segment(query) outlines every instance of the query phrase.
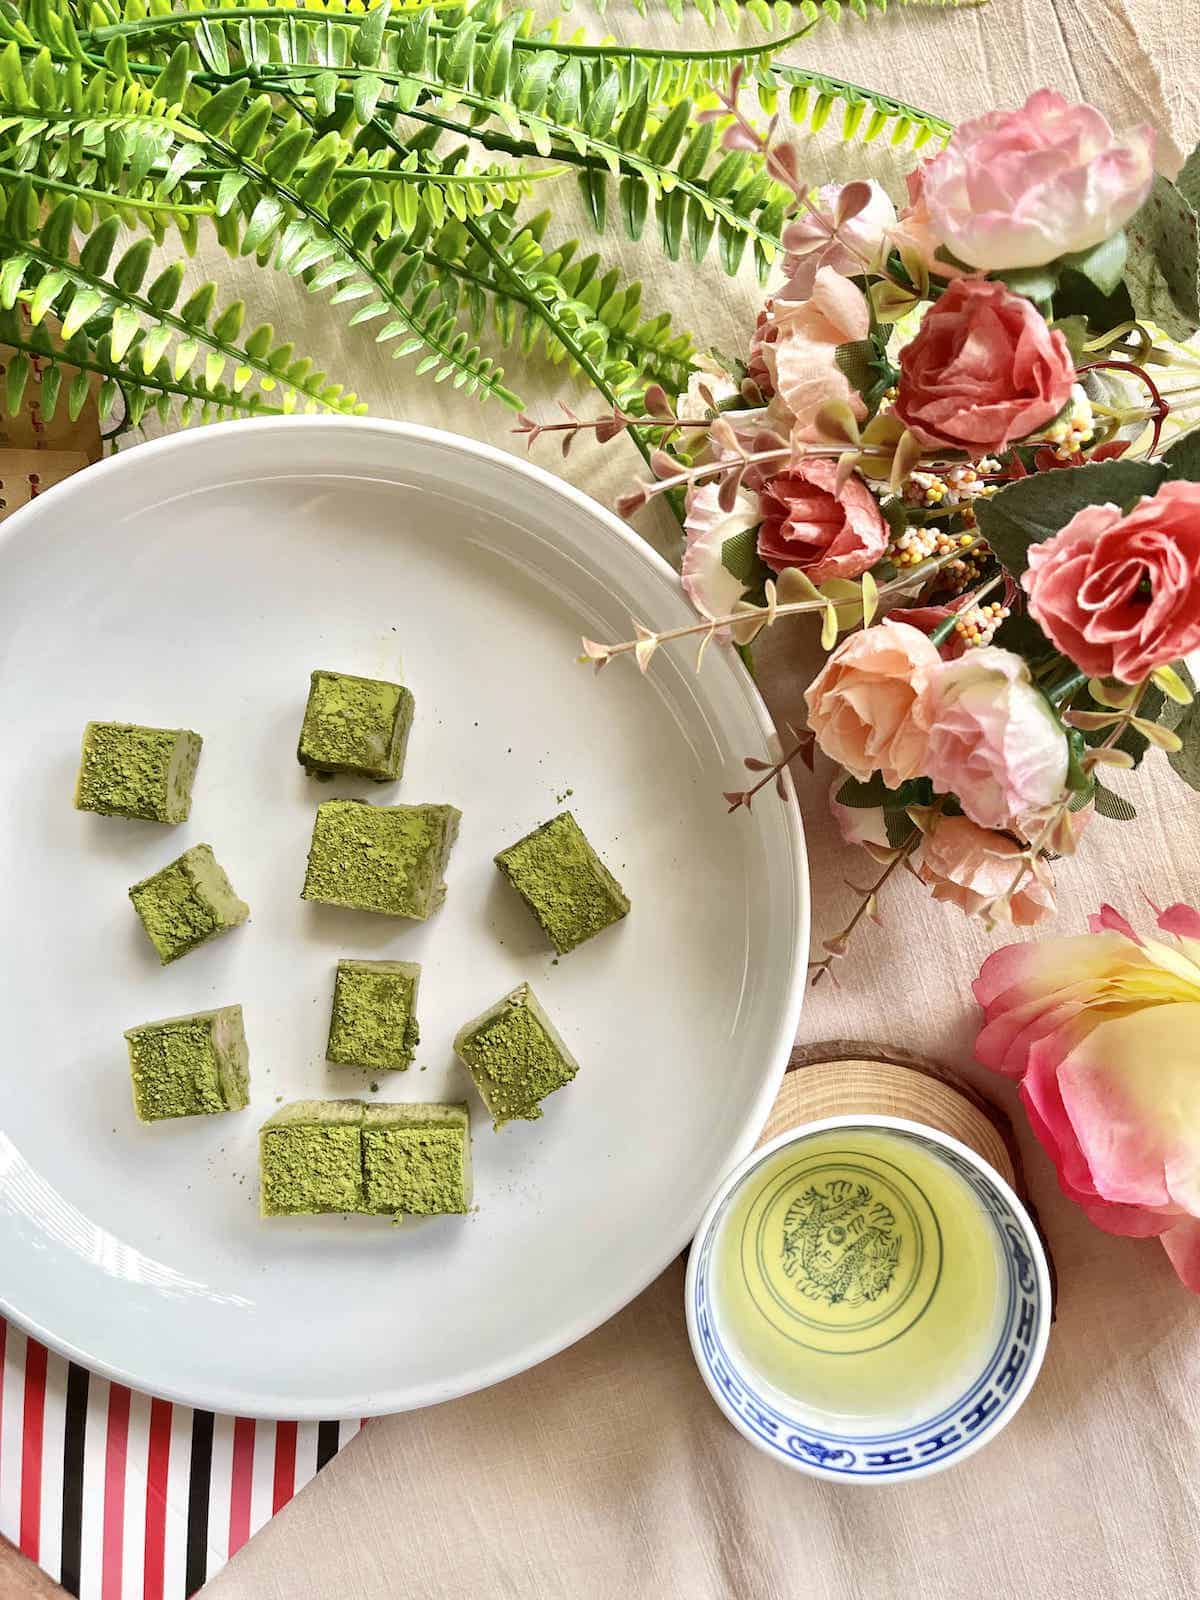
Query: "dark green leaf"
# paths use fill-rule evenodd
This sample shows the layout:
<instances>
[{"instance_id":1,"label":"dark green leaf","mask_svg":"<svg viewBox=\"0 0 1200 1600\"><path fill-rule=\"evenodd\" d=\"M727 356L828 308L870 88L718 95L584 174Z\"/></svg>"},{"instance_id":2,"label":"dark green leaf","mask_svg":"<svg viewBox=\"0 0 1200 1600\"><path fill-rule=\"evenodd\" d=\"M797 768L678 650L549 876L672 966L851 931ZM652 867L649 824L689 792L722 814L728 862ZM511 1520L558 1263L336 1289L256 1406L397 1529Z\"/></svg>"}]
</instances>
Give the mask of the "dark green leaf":
<instances>
[{"instance_id":1,"label":"dark green leaf","mask_svg":"<svg viewBox=\"0 0 1200 1600\"><path fill-rule=\"evenodd\" d=\"M837 801L844 806L855 809L884 808L896 800L896 792L888 788L879 774L875 773L865 784L849 776L836 794Z\"/></svg>"},{"instance_id":2,"label":"dark green leaf","mask_svg":"<svg viewBox=\"0 0 1200 1600\"><path fill-rule=\"evenodd\" d=\"M1200 698L1184 708L1183 715L1175 726L1175 732L1182 741L1182 749L1168 754L1169 764L1178 776L1193 790L1200 790Z\"/></svg>"},{"instance_id":3,"label":"dark green leaf","mask_svg":"<svg viewBox=\"0 0 1200 1600\"><path fill-rule=\"evenodd\" d=\"M1046 304L1053 299L1058 280L1058 275L1055 263L1042 267L1012 269L994 274L1015 292L1035 302Z\"/></svg>"},{"instance_id":4,"label":"dark green leaf","mask_svg":"<svg viewBox=\"0 0 1200 1600\"><path fill-rule=\"evenodd\" d=\"M1200 324L1200 219L1181 191L1161 175L1157 175L1149 198L1127 227L1129 256L1125 277L1137 317L1157 323L1171 337L1185 341Z\"/></svg>"},{"instance_id":5,"label":"dark green leaf","mask_svg":"<svg viewBox=\"0 0 1200 1600\"><path fill-rule=\"evenodd\" d=\"M1163 455L1163 464L1167 469L1170 477L1195 482L1200 481L1200 428L1193 428L1190 432L1177 438Z\"/></svg>"},{"instance_id":6,"label":"dark green leaf","mask_svg":"<svg viewBox=\"0 0 1200 1600\"><path fill-rule=\"evenodd\" d=\"M1143 494L1154 494L1166 475L1162 466L1119 460L1035 474L1005 486L995 497L978 501L977 511L981 532L1005 568L1017 579L1026 568L1028 547L1052 536L1084 506L1108 502L1128 508Z\"/></svg>"},{"instance_id":7,"label":"dark green leaf","mask_svg":"<svg viewBox=\"0 0 1200 1600\"><path fill-rule=\"evenodd\" d=\"M1063 257L1061 264L1081 274L1104 296L1111 296L1123 279L1128 255L1125 233L1120 231L1092 248Z\"/></svg>"},{"instance_id":8,"label":"dark green leaf","mask_svg":"<svg viewBox=\"0 0 1200 1600\"><path fill-rule=\"evenodd\" d=\"M1111 820L1120 821L1134 820L1137 815L1135 807L1126 799L1096 782L1094 788L1094 800L1096 813L1100 816Z\"/></svg>"},{"instance_id":9,"label":"dark green leaf","mask_svg":"<svg viewBox=\"0 0 1200 1600\"><path fill-rule=\"evenodd\" d=\"M721 563L729 573L748 587L752 588L761 585L768 573L757 552L757 528L750 528L742 531L726 539L721 547Z\"/></svg>"},{"instance_id":10,"label":"dark green leaf","mask_svg":"<svg viewBox=\"0 0 1200 1600\"><path fill-rule=\"evenodd\" d=\"M894 849L901 849L913 835L914 825L904 810L886 809L884 813L884 825L889 845Z\"/></svg>"}]
</instances>

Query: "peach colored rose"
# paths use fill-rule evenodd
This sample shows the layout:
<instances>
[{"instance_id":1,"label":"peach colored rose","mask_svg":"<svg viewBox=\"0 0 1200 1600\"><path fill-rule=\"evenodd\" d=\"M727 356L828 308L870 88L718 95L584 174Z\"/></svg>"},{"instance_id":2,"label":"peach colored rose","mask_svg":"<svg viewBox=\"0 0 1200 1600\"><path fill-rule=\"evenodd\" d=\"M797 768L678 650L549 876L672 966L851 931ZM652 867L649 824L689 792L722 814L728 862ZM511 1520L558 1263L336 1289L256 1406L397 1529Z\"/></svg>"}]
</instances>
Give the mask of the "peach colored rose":
<instances>
[{"instance_id":1,"label":"peach colored rose","mask_svg":"<svg viewBox=\"0 0 1200 1600\"><path fill-rule=\"evenodd\" d=\"M1112 504L1086 506L1050 539L1031 546L1022 583L1028 594L1030 613L1059 650L1092 676L1112 676L1131 684L1141 682L1157 667L1179 659L1200 645L1200 484L1182 481L1165 483L1153 496L1143 497L1126 516Z\"/></svg>"},{"instance_id":2,"label":"peach colored rose","mask_svg":"<svg viewBox=\"0 0 1200 1600\"><path fill-rule=\"evenodd\" d=\"M755 526L760 518L758 494L739 487L733 507L728 511L722 510L718 502L718 484L708 483L689 490L684 523L686 542L681 569L682 587L700 614L710 618L729 614L748 591L747 586L724 566L723 551L726 540ZM728 629L720 631L721 642L727 642Z\"/></svg>"},{"instance_id":3,"label":"peach colored rose","mask_svg":"<svg viewBox=\"0 0 1200 1600\"><path fill-rule=\"evenodd\" d=\"M862 782L878 769L887 787L894 788L923 770L928 731L923 714L922 692L929 673L941 663L936 649L919 630L886 620L849 636L838 646L805 693L809 724L822 751Z\"/></svg>"},{"instance_id":4,"label":"peach colored rose","mask_svg":"<svg viewBox=\"0 0 1200 1600\"><path fill-rule=\"evenodd\" d=\"M945 148L924 170L924 196L933 226L957 258L985 272L1034 267L1098 244L1117 232L1146 200L1153 180L1155 132L1145 124L1118 138L1105 118L1091 106L1069 104L1058 93L1044 89L1034 93L1021 110L993 112L960 125Z\"/></svg>"},{"instance_id":5,"label":"peach colored rose","mask_svg":"<svg viewBox=\"0 0 1200 1600\"><path fill-rule=\"evenodd\" d=\"M817 270L811 297L797 302L770 301L751 342L749 371L756 379L761 365L763 392L779 395L799 425L794 437L809 439L817 437L811 426L818 411L830 401L843 401L860 421L866 417L866 406L836 362L837 346L866 339L870 329L870 312L864 295L856 285L827 266Z\"/></svg>"},{"instance_id":6,"label":"peach colored rose","mask_svg":"<svg viewBox=\"0 0 1200 1600\"><path fill-rule=\"evenodd\" d=\"M976 1041L976 1057L986 1066L1017 1080L1032 1129L1055 1164L1061 1186L1097 1226L1116 1234L1159 1237L1180 1279L1195 1292L1200 1292L1200 1076L1196 1042L1200 1035L1200 912L1177 904L1158 914L1158 927L1168 938L1141 938L1111 906L1092 919L1092 934L1007 946L986 960L973 989L984 1010L984 1025Z\"/></svg>"},{"instance_id":7,"label":"peach colored rose","mask_svg":"<svg viewBox=\"0 0 1200 1600\"><path fill-rule=\"evenodd\" d=\"M787 567L799 567L817 584L832 578L855 578L876 563L884 554L891 535L876 500L861 477L852 474L840 488L837 483L837 463L829 457L799 458L794 466L765 483L761 492L762 522L758 537L758 554L776 573Z\"/></svg>"},{"instance_id":8,"label":"peach colored rose","mask_svg":"<svg viewBox=\"0 0 1200 1600\"><path fill-rule=\"evenodd\" d=\"M929 729L924 771L939 791L956 794L966 815L985 828L1007 828L1063 797L1069 757L1067 736L1044 696L1033 686L1026 663L1013 652L990 646L969 650L959 660L942 664L927 680L922 713Z\"/></svg>"},{"instance_id":9,"label":"peach colored rose","mask_svg":"<svg viewBox=\"0 0 1200 1600\"><path fill-rule=\"evenodd\" d=\"M782 265L788 280L778 297L786 301L806 300L812 293L818 269L826 266L845 276L860 276L877 256L884 238L897 221L895 206L879 184L871 180L863 184L869 196L864 207L837 229L837 238L831 238L839 200L850 185L827 184L817 192L813 209L801 208L783 230L782 241L786 254Z\"/></svg>"},{"instance_id":10,"label":"peach colored rose","mask_svg":"<svg viewBox=\"0 0 1200 1600\"><path fill-rule=\"evenodd\" d=\"M1018 926L1031 926L1053 915L1056 907L1052 877L1045 863L1039 863L1037 874L1027 873L1015 893L1005 898L1019 868L1020 846L1008 835L984 828L962 815L939 818L923 839L917 873L931 888L934 900L955 905L970 916L990 905L996 921L1009 921Z\"/></svg>"},{"instance_id":11,"label":"peach colored rose","mask_svg":"<svg viewBox=\"0 0 1200 1600\"><path fill-rule=\"evenodd\" d=\"M892 854L882 807L850 807L838 801L838 794L847 781L848 774L840 771L833 780L829 793L830 811L842 839L846 844L862 848L876 860L883 864Z\"/></svg>"},{"instance_id":12,"label":"peach colored rose","mask_svg":"<svg viewBox=\"0 0 1200 1600\"><path fill-rule=\"evenodd\" d=\"M917 334L900 352L900 375L895 413L923 442L962 450L975 457L1000 450L1047 425L1068 402L1075 379L1074 365L1064 336L1050 327L1032 302L997 282L964 277L954 281L927 312Z\"/></svg>"}]
</instances>

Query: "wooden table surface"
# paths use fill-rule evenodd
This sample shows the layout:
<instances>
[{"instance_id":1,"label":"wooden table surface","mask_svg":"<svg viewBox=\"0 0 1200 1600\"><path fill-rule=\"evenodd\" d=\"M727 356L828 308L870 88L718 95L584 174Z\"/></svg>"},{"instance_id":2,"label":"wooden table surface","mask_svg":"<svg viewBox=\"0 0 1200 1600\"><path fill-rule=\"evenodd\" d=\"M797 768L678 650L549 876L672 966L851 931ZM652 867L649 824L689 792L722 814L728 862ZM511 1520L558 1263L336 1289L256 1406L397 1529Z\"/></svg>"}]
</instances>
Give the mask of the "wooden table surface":
<instances>
[{"instance_id":1,"label":"wooden table surface","mask_svg":"<svg viewBox=\"0 0 1200 1600\"><path fill-rule=\"evenodd\" d=\"M1025 1136L1025 1164L1058 1260L1062 1301L1049 1359L1035 1397L1000 1440L957 1472L897 1490L860 1494L794 1476L760 1456L724 1423L704 1393L687 1353L677 1266L604 1329L541 1368L490 1391L431 1411L376 1421L211 1584L212 1600L520 1600L882 1600L895 1594L930 1600L1005 1600L1024 1594L1067 1600L1189 1600L1200 1591L1200 1308L1178 1285L1156 1245L1101 1236L1061 1199L1045 1158ZM1148 118L1160 128L1160 164L1171 173L1200 133L1197 11L1178 0L996 0L983 10L903 9L815 32L796 59L958 118L1018 102L1043 83L1102 106L1117 124ZM868 1037L966 1066L975 1016L967 985L998 940L903 882L857 949L840 990L825 985L810 997L799 1038ZM507 415L420 380L286 282L212 256L197 265L360 390L376 414L419 419L514 447ZM1077 931L1102 897L1135 912L1141 897L1196 897L1200 840L1193 799L1162 780L1140 794L1138 831L1100 824L1062 875L1061 928ZM737 349L757 308L754 283L666 262L656 250L611 239L608 252L705 343ZM851 904L841 878L858 866L831 838L823 784L806 779L803 798L812 854L815 929L833 931ZM812 649L782 629L762 651L765 686L776 713L796 716ZM624 443L571 456L570 478L609 502L640 464ZM643 22L610 5L605 25L618 34L700 46L702 27L694 14L679 28L650 0L658 18ZM833 141L804 146L813 180L848 175ZM526 368L518 375L531 408L549 408L555 378ZM871 148L864 170L888 178L889 152ZM578 215L573 192L565 189L559 215Z\"/></svg>"}]
</instances>

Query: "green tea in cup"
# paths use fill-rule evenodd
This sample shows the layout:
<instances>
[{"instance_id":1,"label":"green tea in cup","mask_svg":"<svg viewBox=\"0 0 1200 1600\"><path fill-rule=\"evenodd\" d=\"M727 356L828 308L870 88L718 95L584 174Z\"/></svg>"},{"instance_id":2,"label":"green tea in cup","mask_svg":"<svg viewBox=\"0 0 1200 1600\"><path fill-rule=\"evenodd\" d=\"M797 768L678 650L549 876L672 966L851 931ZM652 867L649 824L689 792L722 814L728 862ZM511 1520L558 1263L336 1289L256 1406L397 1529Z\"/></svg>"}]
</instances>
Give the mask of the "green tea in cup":
<instances>
[{"instance_id":1,"label":"green tea in cup","mask_svg":"<svg viewBox=\"0 0 1200 1600\"><path fill-rule=\"evenodd\" d=\"M1005 1307L1006 1275L1002 1236L972 1185L930 1143L884 1127L834 1128L787 1144L752 1170L731 1197L713 1244L712 1295L715 1318L732 1360L805 1412L853 1424L931 1414L963 1392L964 1376L981 1369L995 1345Z\"/></svg>"}]
</instances>

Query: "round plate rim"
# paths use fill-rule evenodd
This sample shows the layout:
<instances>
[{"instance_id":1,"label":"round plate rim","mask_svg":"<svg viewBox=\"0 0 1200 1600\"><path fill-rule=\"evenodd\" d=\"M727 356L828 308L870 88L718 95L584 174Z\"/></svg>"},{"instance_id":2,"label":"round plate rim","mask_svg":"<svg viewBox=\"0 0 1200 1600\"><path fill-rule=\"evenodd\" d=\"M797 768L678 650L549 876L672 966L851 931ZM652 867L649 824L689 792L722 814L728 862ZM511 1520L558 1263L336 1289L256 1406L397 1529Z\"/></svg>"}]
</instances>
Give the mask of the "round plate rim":
<instances>
[{"instance_id":1,"label":"round plate rim","mask_svg":"<svg viewBox=\"0 0 1200 1600\"><path fill-rule=\"evenodd\" d=\"M395 419L308 416L258 418L210 424L143 442L92 465L52 486L0 523L0 553L24 527L79 493L83 482L94 492L105 477L140 469L158 458L202 447L231 434L373 433L446 448L499 466L552 492L590 516L675 589L678 573L635 530L590 495L542 467L498 447L442 428ZM288 1410L290 1420L312 1421L335 1417L368 1417L418 1409L482 1390L541 1364L581 1340L626 1307L652 1283L687 1246L708 1206L703 1206L681 1239L673 1236L657 1255L651 1272L640 1272L600 1309L545 1337L525 1344L515 1356L474 1367L457 1380L408 1389L318 1396ZM714 1183L718 1187L751 1150L778 1092L794 1042L805 993L810 931L810 887L804 830L790 775L785 769L786 803L782 808L800 925L780 1019L776 1027L769 1069L745 1120L729 1143ZM242 1416L271 1418L280 1415L267 1398L236 1388L152 1380L148 1391L145 1377L89 1352L70 1337L24 1316L0 1286L0 1314L54 1351L106 1379L186 1406ZM721 661L708 663L706 670L736 671L745 708L766 739L776 733L773 721L750 674Z\"/></svg>"}]
</instances>

